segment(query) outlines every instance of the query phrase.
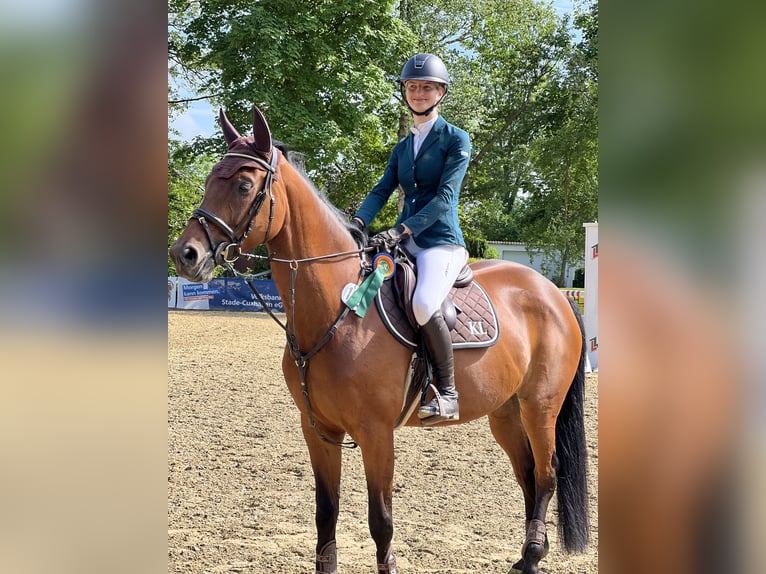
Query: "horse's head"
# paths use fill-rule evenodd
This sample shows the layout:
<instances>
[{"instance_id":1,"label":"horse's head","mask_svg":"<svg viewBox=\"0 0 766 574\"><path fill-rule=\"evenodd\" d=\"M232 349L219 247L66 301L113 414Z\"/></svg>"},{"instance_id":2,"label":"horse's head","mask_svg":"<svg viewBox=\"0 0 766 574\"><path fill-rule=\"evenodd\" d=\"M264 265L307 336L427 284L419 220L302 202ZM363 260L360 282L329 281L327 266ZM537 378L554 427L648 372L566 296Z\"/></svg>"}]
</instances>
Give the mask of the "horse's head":
<instances>
[{"instance_id":1,"label":"horse's head","mask_svg":"<svg viewBox=\"0 0 766 574\"><path fill-rule=\"evenodd\" d=\"M273 147L270 130L264 117L258 109L254 108L254 129L253 136L244 137L239 134L221 109L219 117L224 136L228 144L228 150L221 161L214 166L206 181L202 204L194 212L184 231L170 249L170 254L179 275L193 281L205 282L211 279L216 265L222 265L239 254L267 241L274 232L275 206L272 183L277 180L277 166L280 153Z\"/></svg>"}]
</instances>

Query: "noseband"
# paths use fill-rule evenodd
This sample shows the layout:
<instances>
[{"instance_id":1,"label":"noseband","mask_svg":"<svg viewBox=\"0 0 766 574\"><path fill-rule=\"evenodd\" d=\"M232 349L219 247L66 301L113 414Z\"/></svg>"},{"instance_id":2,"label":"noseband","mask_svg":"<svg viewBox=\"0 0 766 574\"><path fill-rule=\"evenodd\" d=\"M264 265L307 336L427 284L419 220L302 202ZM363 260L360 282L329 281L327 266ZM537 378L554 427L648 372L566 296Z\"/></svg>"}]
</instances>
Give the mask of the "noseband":
<instances>
[{"instance_id":1,"label":"noseband","mask_svg":"<svg viewBox=\"0 0 766 574\"><path fill-rule=\"evenodd\" d=\"M267 195L270 199L270 211L268 225L262 243L265 243L268 238L274 216L275 199L272 190L272 185L278 161L278 151L272 147L270 164L258 157L240 153L227 153L223 157L241 157L257 163L268 172L261 188L256 194L246 213L238 224L232 229L228 224L215 214L201 207L197 208L193 211L192 218L196 218L203 228L207 237L217 265L223 266L236 260L241 254L241 248L252 228L255 220L262 207ZM213 239L208 223L208 219L227 235L228 239L216 244ZM239 235L241 228L246 229Z\"/></svg>"}]
</instances>

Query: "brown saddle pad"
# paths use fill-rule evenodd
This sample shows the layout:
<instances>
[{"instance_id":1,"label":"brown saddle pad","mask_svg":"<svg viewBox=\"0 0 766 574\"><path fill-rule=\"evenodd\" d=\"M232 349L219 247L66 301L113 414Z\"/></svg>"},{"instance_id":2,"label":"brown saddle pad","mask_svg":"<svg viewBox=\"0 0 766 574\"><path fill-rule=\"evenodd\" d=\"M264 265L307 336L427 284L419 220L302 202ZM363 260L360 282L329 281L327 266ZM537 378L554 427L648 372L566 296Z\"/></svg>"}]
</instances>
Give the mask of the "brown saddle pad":
<instances>
[{"instance_id":1,"label":"brown saddle pad","mask_svg":"<svg viewBox=\"0 0 766 574\"><path fill-rule=\"evenodd\" d=\"M453 287L448 296L454 303L457 313L456 325L451 332L454 349L487 347L495 344L499 336L499 325L494 307L486 292L475 280L466 286L458 288ZM383 322L391 333L401 344L413 349L417 346L418 337L404 311L398 304L392 281L385 281L375 297L376 306Z\"/></svg>"}]
</instances>

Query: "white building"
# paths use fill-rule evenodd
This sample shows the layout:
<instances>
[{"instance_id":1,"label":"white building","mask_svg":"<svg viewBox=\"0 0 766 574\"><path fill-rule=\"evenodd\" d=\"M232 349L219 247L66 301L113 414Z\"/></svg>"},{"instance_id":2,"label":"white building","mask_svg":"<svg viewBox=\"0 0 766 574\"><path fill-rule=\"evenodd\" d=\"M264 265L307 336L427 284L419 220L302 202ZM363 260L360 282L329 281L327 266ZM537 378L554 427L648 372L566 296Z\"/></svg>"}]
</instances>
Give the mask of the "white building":
<instances>
[{"instance_id":1,"label":"white building","mask_svg":"<svg viewBox=\"0 0 766 574\"><path fill-rule=\"evenodd\" d=\"M542 272L543 253L537 250L530 252L527 249L526 244L519 242L508 242L488 241L488 245L498 251L498 258L504 260L513 261L531 267L551 279L553 274L546 274ZM565 277L565 284L561 287L573 287L575 269L583 266L578 264L573 267L570 265L567 269Z\"/></svg>"}]
</instances>

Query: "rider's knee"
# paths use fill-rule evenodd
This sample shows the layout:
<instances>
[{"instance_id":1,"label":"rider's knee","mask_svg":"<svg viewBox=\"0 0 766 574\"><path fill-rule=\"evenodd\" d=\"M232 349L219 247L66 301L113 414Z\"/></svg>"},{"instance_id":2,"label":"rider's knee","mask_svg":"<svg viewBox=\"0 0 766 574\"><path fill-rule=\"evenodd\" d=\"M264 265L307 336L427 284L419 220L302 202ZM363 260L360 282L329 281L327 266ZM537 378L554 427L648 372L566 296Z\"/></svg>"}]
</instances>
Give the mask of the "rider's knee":
<instances>
[{"instance_id":1,"label":"rider's knee","mask_svg":"<svg viewBox=\"0 0 766 574\"><path fill-rule=\"evenodd\" d=\"M413 314L419 326L426 325L438 308L433 305L428 301L420 299L416 296L413 300L412 305Z\"/></svg>"}]
</instances>

